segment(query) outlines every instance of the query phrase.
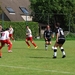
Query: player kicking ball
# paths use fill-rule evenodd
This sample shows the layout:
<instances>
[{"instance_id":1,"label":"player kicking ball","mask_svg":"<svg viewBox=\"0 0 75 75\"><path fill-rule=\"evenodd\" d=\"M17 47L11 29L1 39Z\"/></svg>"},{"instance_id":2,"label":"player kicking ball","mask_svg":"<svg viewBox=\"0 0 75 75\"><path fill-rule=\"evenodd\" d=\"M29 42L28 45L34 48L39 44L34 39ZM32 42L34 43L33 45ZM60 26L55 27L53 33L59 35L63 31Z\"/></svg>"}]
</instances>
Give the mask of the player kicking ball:
<instances>
[{"instance_id":1,"label":"player kicking ball","mask_svg":"<svg viewBox=\"0 0 75 75\"><path fill-rule=\"evenodd\" d=\"M65 52L63 46L64 42L65 44L65 39L63 30L64 29L60 28L60 24L58 23L55 24L56 32L55 30L56 36L56 41L53 47L52 48L54 52L53 58L57 58L57 48L58 46L61 50L62 54L62 58L65 58L66 57Z\"/></svg>"}]
</instances>

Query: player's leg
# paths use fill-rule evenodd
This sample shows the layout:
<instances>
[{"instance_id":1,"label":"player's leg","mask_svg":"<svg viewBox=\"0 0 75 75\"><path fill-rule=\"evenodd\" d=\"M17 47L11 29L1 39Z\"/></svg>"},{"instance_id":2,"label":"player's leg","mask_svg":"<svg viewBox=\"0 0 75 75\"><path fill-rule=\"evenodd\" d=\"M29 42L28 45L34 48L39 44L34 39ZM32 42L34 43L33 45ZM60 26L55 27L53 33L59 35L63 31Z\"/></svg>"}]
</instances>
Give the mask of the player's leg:
<instances>
[{"instance_id":1,"label":"player's leg","mask_svg":"<svg viewBox=\"0 0 75 75\"><path fill-rule=\"evenodd\" d=\"M0 59L2 56L2 52L0 48Z\"/></svg>"},{"instance_id":2,"label":"player's leg","mask_svg":"<svg viewBox=\"0 0 75 75\"><path fill-rule=\"evenodd\" d=\"M48 40L47 46L52 44L51 40Z\"/></svg>"},{"instance_id":3,"label":"player's leg","mask_svg":"<svg viewBox=\"0 0 75 75\"><path fill-rule=\"evenodd\" d=\"M52 42L50 40L48 45L51 45Z\"/></svg>"},{"instance_id":4,"label":"player's leg","mask_svg":"<svg viewBox=\"0 0 75 75\"><path fill-rule=\"evenodd\" d=\"M34 42L32 38L33 37L30 37L30 41L33 45L35 48L36 50L37 46Z\"/></svg>"},{"instance_id":5,"label":"player's leg","mask_svg":"<svg viewBox=\"0 0 75 75\"><path fill-rule=\"evenodd\" d=\"M51 39L50 38L46 38L48 39L45 39L45 50L49 49L48 48L48 44L49 46L51 42L50 43Z\"/></svg>"},{"instance_id":6,"label":"player's leg","mask_svg":"<svg viewBox=\"0 0 75 75\"><path fill-rule=\"evenodd\" d=\"M28 38L27 37L25 41L28 46L29 49L30 47L30 45L28 41L30 39Z\"/></svg>"},{"instance_id":7,"label":"player's leg","mask_svg":"<svg viewBox=\"0 0 75 75\"><path fill-rule=\"evenodd\" d=\"M48 41L48 45L51 45L51 38L49 38Z\"/></svg>"},{"instance_id":8,"label":"player's leg","mask_svg":"<svg viewBox=\"0 0 75 75\"><path fill-rule=\"evenodd\" d=\"M45 50L49 49L48 48L48 42L49 41L45 40Z\"/></svg>"},{"instance_id":9,"label":"player's leg","mask_svg":"<svg viewBox=\"0 0 75 75\"><path fill-rule=\"evenodd\" d=\"M61 44L59 44L59 48L60 48L63 56L61 57L63 58L67 57L66 56L63 46L63 45L65 41L66 40L61 40Z\"/></svg>"},{"instance_id":10,"label":"player's leg","mask_svg":"<svg viewBox=\"0 0 75 75\"><path fill-rule=\"evenodd\" d=\"M63 58L67 57L66 56L64 49L62 45L60 45L60 48L63 56L61 57Z\"/></svg>"},{"instance_id":11,"label":"player's leg","mask_svg":"<svg viewBox=\"0 0 75 75\"><path fill-rule=\"evenodd\" d=\"M12 33L11 38L13 41L14 39L13 34Z\"/></svg>"},{"instance_id":12,"label":"player's leg","mask_svg":"<svg viewBox=\"0 0 75 75\"><path fill-rule=\"evenodd\" d=\"M12 52L12 42L10 40L6 40L6 44L8 45L8 52Z\"/></svg>"},{"instance_id":13,"label":"player's leg","mask_svg":"<svg viewBox=\"0 0 75 75\"><path fill-rule=\"evenodd\" d=\"M5 44L2 40L0 48L0 59L2 56L2 49Z\"/></svg>"},{"instance_id":14,"label":"player's leg","mask_svg":"<svg viewBox=\"0 0 75 75\"><path fill-rule=\"evenodd\" d=\"M57 58L57 47L60 45L56 42L53 49L54 53L53 58Z\"/></svg>"}]
</instances>

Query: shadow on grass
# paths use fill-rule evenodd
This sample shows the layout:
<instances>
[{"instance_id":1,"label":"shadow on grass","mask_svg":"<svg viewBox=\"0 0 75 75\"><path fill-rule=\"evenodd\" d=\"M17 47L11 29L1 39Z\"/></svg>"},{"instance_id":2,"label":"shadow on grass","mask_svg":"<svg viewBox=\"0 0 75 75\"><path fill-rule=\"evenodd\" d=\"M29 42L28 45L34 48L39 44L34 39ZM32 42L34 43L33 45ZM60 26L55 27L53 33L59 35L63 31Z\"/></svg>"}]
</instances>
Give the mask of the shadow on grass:
<instances>
[{"instance_id":1,"label":"shadow on grass","mask_svg":"<svg viewBox=\"0 0 75 75\"><path fill-rule=\"evenodd\" d=\"M53 59L50 57L31 57L29 58L33 58L38 59L36 58L41 59Z\"/></svg>"}]
</instances>

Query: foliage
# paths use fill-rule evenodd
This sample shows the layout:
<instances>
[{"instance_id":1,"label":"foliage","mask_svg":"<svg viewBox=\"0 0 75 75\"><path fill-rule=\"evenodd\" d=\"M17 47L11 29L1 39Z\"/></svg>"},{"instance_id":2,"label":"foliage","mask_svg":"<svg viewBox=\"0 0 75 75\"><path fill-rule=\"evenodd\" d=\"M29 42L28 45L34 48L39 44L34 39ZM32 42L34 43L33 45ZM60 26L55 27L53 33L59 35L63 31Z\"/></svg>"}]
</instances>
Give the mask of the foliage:
<instances>
[{"instance_id":1,"label":"foliage","mask_svg":"<svg viewBox=\"0 0 75 75\"><path fill-rule=\"evenodd\" d=\"M59 22L62 24L62 28L63 27L67 30L69 30L65 28L68 28L69 25L73 26L74 20L73 20L75 13L75 1L73 0L30 0L31 4L30 6L32 10L32 13L35 14L33 20L36 21L43 23L47 23L46 24L52 23L53 24L58 21ZM48 20L50 20L50 22L48 23Z\"/></svg>"},{"instance_id":2,"label":"foliage","mask_svg":"<svg viewBox=\"0 0 75 75\"><path fill-rule=\"evenodd\" d=\"M2 13L1 5L1 1L0 4L0 13Z\"/></svg>"},{"instance_id":3,"label":"foliage","mask_svg":"<svg viewBox=\"0 0 75 75\"><path fill-rule=\"evenodd\" d=\"M69 33L66 37L67 40L75 40L75 33Z\"/></svg>"},{"instance_id":4,"label":"foliage","mask_svg":"<svg viewBox=\"0 0 75 75\"><path fill-rule=\"evenodd\" d=\"M26 35L25 37L26 27L26 22L11 22L5 21L3 27L4 29L9 27L10 24L13 28L14 30L14 36L16 40L21 40L25 39ZM38 23L36 22L27 22L27 26L28 24L29 26L32 31L33 37L35 37L39 35L39 33L38 29L39 31L38 27Z\"/></svg>"}]
</instances>

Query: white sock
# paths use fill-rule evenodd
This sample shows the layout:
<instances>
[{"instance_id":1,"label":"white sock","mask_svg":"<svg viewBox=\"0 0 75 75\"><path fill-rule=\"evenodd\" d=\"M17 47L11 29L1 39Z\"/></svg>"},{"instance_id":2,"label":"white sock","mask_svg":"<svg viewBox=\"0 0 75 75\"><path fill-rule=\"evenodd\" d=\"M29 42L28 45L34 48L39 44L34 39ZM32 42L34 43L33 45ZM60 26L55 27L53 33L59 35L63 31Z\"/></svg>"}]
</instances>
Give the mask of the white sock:
<instances>
[{"instance_id":1,"label":"white sock","mask_svg":"<svg viewBox=\"0 0 75 75\"><path fill-rule=\"evenodd\" d=\"M65 52L63 47L61 47L62 54L65 55ZM62 50L63 50L63 51L62 52Z\"/></svg>"},{"instance_id":2,"label":"white sock","mask_svg":"<svg viewBox=\"0 0 75 75\"><path fill-rule=\"evenodd\" d=\"M54 56L57 56L57 47L54 47Z\"/></svg>"}]
</instances>

